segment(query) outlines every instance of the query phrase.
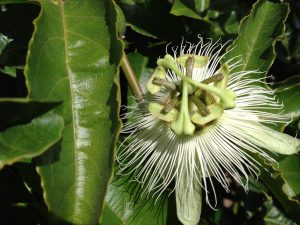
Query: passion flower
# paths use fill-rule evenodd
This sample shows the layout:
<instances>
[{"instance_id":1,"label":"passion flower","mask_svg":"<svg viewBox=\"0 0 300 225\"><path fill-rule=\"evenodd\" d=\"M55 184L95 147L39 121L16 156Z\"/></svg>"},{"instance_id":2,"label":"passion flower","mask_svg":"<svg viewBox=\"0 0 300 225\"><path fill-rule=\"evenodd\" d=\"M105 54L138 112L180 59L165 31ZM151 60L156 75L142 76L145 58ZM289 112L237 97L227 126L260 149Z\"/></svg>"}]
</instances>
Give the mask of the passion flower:
<instances>
[{"instance_id":1,"label":"passion flower","mask_svg":"<svg viewBox=\"0 0 300 225\"><path fill-rule=\"evenodd\" d=\"M197 225L200 218L202 189L206 196L206 203L212 207L216 207L216 195L212 179L213 177L222 185L225 190L229 191L228 174L238 182L247 192L249 175L259 177L261 165L253 158L253 154L258 154L268 161L275 162L272 157L273 153L292 154L299 151L299 140L269 128L268 124L288 123L291 119L288 115L271 113L275 110L283 107L275 99L274 92L263 85L264 79L251 79L251 75L260 71L238 71L243 66L237 58L226 60L221 52L224 45L210 41L206 44L201 37L199 42L194 45L184 41L178 49L173 49L173 56L167 54L157 61L157 67L146 85L144 99L131 107L125 117L127 121L124 126L123 132L128 134L128 138L122 143L126 146L119 148L117 157L120 164L120 174L131 173L143 186L144 190L152 195L160 196L168 187L172 187L171 182L175 181L173 188L176 194L177 216L184 225ZM208 197L210 191L214 196L213 203Z\"/></svg>"}]
</instances>

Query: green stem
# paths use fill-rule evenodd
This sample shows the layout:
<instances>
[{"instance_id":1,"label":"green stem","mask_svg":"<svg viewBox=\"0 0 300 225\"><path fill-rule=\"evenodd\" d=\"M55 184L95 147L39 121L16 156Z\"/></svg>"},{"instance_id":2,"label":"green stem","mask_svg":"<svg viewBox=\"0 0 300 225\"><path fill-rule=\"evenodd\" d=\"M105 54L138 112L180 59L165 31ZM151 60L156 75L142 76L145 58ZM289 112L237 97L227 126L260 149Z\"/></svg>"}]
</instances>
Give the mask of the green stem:
<instances>
[{"instance_id":1,"label":"green stem","mask_svg":"<svg viewBox=\"0 0 300 225\"><path fill-rule=\"evenodd\" d=\"M144 95L141 87L131 66L126 54L124 52L121 62L121 67L123 71L131 89L135 97L136 101L136 102L140 102L144 99Z\"/></svg>"}]
</instances>

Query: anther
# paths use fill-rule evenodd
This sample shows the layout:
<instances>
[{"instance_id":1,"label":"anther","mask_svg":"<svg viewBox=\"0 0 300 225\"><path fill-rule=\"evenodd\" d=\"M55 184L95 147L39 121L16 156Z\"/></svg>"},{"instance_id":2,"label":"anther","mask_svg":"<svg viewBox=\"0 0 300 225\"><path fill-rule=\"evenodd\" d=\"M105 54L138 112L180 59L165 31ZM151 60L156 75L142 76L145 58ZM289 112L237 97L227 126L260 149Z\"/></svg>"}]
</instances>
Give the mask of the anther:
<instances>
[{"instance_id":1,"label":"anther","mask_svg":"<svg viewBox=\"0 0 300 225\"><path fill-rule=\"evenodd\" d=\"M165 114L172 110L175 107L174 98L178 96L178 94L177 96L178 92L172 92L174 93L169 93L165 98L163 103L164 107L162 108L161 113Z\"/></svg>"},{"instance_id":2,"label":"anther","mask_svg":"<svg viewBox=\"0 0 300 225\"><path fill-rule=\"evenodd\" d=\"M190 97L190 98L196 106L198 109L199 113L203 116L207 116L210 112L208 108L203 101L199 98L193 95L193 96Z\"/></svg>"},{"instance_id":3,"label":"anther","mask_svg":"<svg viewBox=\"0 0 300 225\"><path fill-rule=\"evenodd\" d=\"M225 76L221 73L218 73L200 82L206 84L213 83L221 81L224 77Z\"/></svg>"},{"instance_id":4,"label":"anther","mask_svg":"<svg viewBox=\"0 0 300 225\"><path fill-rule=\"evenodd\" d=\"M186 66L185 64L186 70L186 76L192 78L192 76L194 65L195 60L193 56L189 56L186 61Z\"/></svg>"},{"instance_id":5,"label":"anther","mask_svg":"<svg viewBox=\"0 0 300 225\"><path fill-rule=\"evenodd\" d=\"M152 83L156 85L163 86L171 90L176 91L177 89L177 88L176 84L168 81L167 80L156 77L154 77Z\"/></svg>"},{"instance_id":6,"label":"anther","mask_svg":"<svg viewBox=\"0 0 300 225\"><path fill-rule=\"evenodd\" d=\"M198 98L207 105L215 104L217 102L214 95L211 93L207 91L203 90L200 88L196 88L195 93L194 91L194 96Z\"/></svg>"}]
</instances>

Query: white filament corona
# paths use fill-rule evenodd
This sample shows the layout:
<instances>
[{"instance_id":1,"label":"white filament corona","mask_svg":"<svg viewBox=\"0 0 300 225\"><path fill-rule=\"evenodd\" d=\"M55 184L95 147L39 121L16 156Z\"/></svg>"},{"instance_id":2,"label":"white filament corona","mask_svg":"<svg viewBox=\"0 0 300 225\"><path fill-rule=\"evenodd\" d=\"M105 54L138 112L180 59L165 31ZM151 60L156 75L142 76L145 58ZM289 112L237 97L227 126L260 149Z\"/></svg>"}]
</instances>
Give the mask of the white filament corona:
<instances>
[{"instance_id":1,"label":"white filament corona","mask_svg":"<svg viewBox=\"0 0 300 225\"><path fill-rule=\"evenodd\" d=\"M156 97L145 97L144 101L129 108L129 112L124 116L127 120L122 132L129 134L127 138L119 149L117 158L120 165L120 173L124 174L131 173L137 181L143 184L144 190L152 195L158 196L168 188L173 187L170 182L175 181L174 190L176 189L176 180L185 179L186 183L186 194L193 195L193 184L195 180L200 183L206 194L206 202L212 207L216 207L216 196L213 183L213 177L222 185L225 190L229 192L228 174L248 191L248 179L250 175L259 177L261 166L249 153L258 153L268 161L275 162L271 155L275 153L266 154L262 146L257 145L256 137L270 135L270 129L265 124L287 123L290 119L287 115L269 113L268 109L281 109L282 105L276 102L273 91L257 83L264 83L264 80L247 78L251 74L260 72L256 71L246 71L232 72L244 66L236 58L225 61L229 67L230 75L227 88L235 92L236 96L236 107L224 110L223 114L211 124L197 131L192 135L176 135L170 128L168 123L157 118L149 112L147 106L150 101L157 101L164 98L167 92L163 88ZM221 60L226 57L220 54L224 45L210 41L206 44L201 37L199 42L195 45L183 41L179 49L172 49L174 53L174 58L186 54L207 56L209 60L205 67L193 69L192 79L199 82L214 75L217 71ZM171 82L177 82L181 79L173 72L169 70L166 79ZM214 196L213 203L208 198L208 192L212 192ZM184 74L186 70L178 65Z\"/></svg>"}]
</instances>

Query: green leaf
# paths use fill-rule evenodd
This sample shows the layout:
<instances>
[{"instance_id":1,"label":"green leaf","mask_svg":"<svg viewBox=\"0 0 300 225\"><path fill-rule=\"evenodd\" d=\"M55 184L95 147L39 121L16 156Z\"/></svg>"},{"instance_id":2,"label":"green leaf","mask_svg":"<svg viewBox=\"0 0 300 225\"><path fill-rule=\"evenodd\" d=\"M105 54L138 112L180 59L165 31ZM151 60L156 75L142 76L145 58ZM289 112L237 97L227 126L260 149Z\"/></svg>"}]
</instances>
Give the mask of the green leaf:
<instances>
[{"instance_id":1,"label":"green leaf","mask_svg":"<svg viewBox=\"0 0 300 225\"><path fill-rule=\"evenodd\" d=\"M178 16L186 16L191 18L203 20L204 19L193 10L186 5L183 1L184 0L175 0L170 12L172 14Z\"/></svg>"},{"instance_id":2,"label":"green leaf","mask_svg":"<svg viewBox=\"0 0 300 225\"><path fill-rule=\"evenodd\" d=\"M0 33L0 54L1 54L3 49L13 40L11 39L10 39L4 35Z\"/></svg>"},{"instance_id":3,"label":"green leaf","mask_svg":"<svg viewBox=\"0 0 300 225\"><path fill-rule=\"evenodd\" d=\"M190 1L184 0L175 0L175 1L171 9L170 14L172 14L178 16L184 16L195 19L200 20L207 24L209 24L210 28L211 31L218 36L218 37L223 35L224 34L221 28L219 23L211 20L209 19L215 19L220 15L219 11L213 10L208 10L207 15L204 17L200 16L196 11L193 10L194 6L191 7Z\"/></svg>"},{"instance_id":4,"label":"green leaf","mask_svg":"<svg viewBox=\"0 0 300 225\"><path fill-rule=\"evenodd\" d=\"M227 33L232 34L237 33L238 29L238 24L237 15L235 11L231 11L229 16L226 21L224 25L224 28Z\"/></svg>"},{"instance_id":5,"label":"green leaf","mask_svg":"<svg viewBox=\"0 0 300 225\"><path fill-rule=\"evenodd\" d=\"M285 21L289 10L287 4L281 3L276 3L264 0L259 0L254 5L250 14L242 20L239 31L239 36L228 49L226 59L230 59L235 57L240 56L242 61L241 62L242 66L238 67L232 72L236 72L244 70L257 70L261 72L251 74L252 78L264 78L275 58L274 46L276 41L282 34L284 30L284 21ZM299 212L299 205L295 202L288 201L287 194L291 196L291 189L286 187L293 187L292 183L287 183L289 180L284 180L284 176L280 173L285 171L284 166L279 163L279 168L275 168L275 164L272 178L268 172L262 170L261 180L274 195L284 208L287 213L298 222L300 221ZM296 155L288 156L285 158L292 158ZM293 172L296 172L298 169L294 167ZM292 191L297 195L296 189ZM235 60L239 60L239 57ZM291 179L290 182L294 182Z\"/></svg>"},{"instance_id":6,"label":"green leaf","mask_svg":"<svg viewBox=\"0 0 300 225\"><path fill-rule=\"evenodd\" d=\"M130 182L130 177L126 176L116 178L109 186L108 191L106 196L105 205L102 218L101 225L140 225L144 224L155 225L166 225L167 209L167 204L165 196L157 199L150 196L140 195L141 188L140 184Z\"/></svg>"},{"instance_id":7,"label":"green leaf","mask_svg":"<svg viewBox=\"0 0 300 225\"><path fill-rule=\"evenodd\" d=\"M249 190L256 193L260 194L263 193L267 193L268 191L268 189L260 182L253 177L249 177L248 180L249 178L248 182L249 180L248 186L249 184Z\"/></svg>"},{"instance_id":8,"label":"green leaf","mask_svg":"<svg viewBox=\"0 0 300 225\"><path fill-rule=\"evenodd\" d=\"M199 13L204 11L209 8L210 4L210 0L195 0L194 2L196 11L199 12Z\"/></svg>"},{"instance_id":9,"label":"green leaf","mask_svg":"<svg viewBox=\"0 0 300 225\"><path fill-rule=\"evenodd\" d=\"M10 67L6 66L2 69L3 68L0 68L0 72L1 72L10 76L16 78L16 74L17 70L16 72L16 67Z\"/></svg>"},{"instance_id":10,"label":"green leaf","mask_svg":"<svg viewBox=\"0 0 300 225\"><path fill-rule=\"evenodd\" d=\"M56 114L50 112L37 118L33 120L28 124L24 125L20 125L11 127L0 133L0 168L3 168L4 165L10 165L22 159L31 158L39 155L44 152L61 138L63 126L64 125L62 117Z\"/></svg>"},{"instance_id":11,"label":"green leaf","mask_svg":"<svg viewBox=\"0 0 300 225\"><path fill-rule=\"evenodd\" d=\"M123 36L125 35L126 31L126 19L124 14L121 8L116 4L115 5L117 13L117 24L116 22L117 27L117 31L118 35L122 37Z\"/></svg>"},{"instance_id":12,"label":"green leaf","mask_svg":"<svg viewBox=\"0 0 300 225\"><path fill-rule=\"evenodd\" d=\"M292 200L297 201L300 205L300 187L299 183L300 169L300 156L298 155L291 155L293 156L288 156L279 161L279 169L281 177L285 183L282 187L283 192L287 195L290 200Z\"/></svg>"},{"instance_id":13,"label":"green leaf","mask_svg":"<svg viewBox=\"0 0 300 225\"><path fill-rule=\"evenodd\" d=\"M57 0L55 1L40 1L41 7L41 12L38 18L34 23L35 29L30 45L25 71L30 99L43 101L64 101L56 112L64 117L65 124L62 140L38 159L38 171L40 175L46 203L50 212L59 219L74 224L98 224L108 183L111 177L114 154L115 140L120 128L120 122L118 118L119 108L119 86L113 82L117 80L117 68L121 59L122 43L117 39L116 24L116 12L112 1L87 0L83 1L77 0ZM61 223L54 220L54 224Z\"/></svg>"},{"instance_id":14,"label":"green leaf","mask_svg":"<svg viewBox=\"0 0 300 225\"><path fill-rule=\"evenodd\" d=\"M297 224L285 216L283 212L282 212L276 207L274 205L272 200L269 200L264 203L264 204L267 209L267 212L263 219L264 219L265 225L295 225Z\"/></svg>"},{"instance_id":15,"label":"green leaf","mask_svg":"<svg viewBox=\"0 0 300 225\"><path fill-rule=\"evenodd\" d=\"M47 102L31 101L27 99L11 99L13 98L7 99L2 99L4 98L0 99L0 131L2 131L11 126L29 123L31 120L56 107L61 103L59 102Z\"/></svg>"},{"instance_id":16,"label":"green leaf","mask_svg":"<svg viewBox=\"0 0 300 225\"><path fill-rule=\"evenodd\" d=\"M260 178L262 182L271 192L284 209L287 214L294 220L298 223L300 223L300 219L299 210L300 212L299 196L300 194L298 184L299 171L300 160L298 155L292 155L290 156L283 157L280 159L282 160L278 159L279 166L274 165L271 167L267 167L268 172L264 170L261 170Z\"/></svg>"},{"instance_id":17,"label":"green leaf","mask_svg":"<svg viewBox=\"0 0 300 225\"><path fill-rule=\"evenodd\" d=\"M267 72L271 66L275 58L274 44L283 33L284 29L284 23L287 17L289 10L288 5L284 3L275 3L265 0L258 0L253 6L251 13L242 20L239 30L239 36L227 50L226 59L231 59L236 57L236 61L241 60L242 66L236 67L232 72L248 70L255 70L261 72L251 74L252 78L264 78Z\"/></svg>"},{"instance_id":18,"label":"green leaf","mask_svg":"<svg viewBox=\"0 0 300 225\"><path fill-rule=\"evenodd\" d=\"M284 107L284 113L289 113L293 119L294 120L300 117L300 100L299 102L300 96L300 90L299 92L300 84L300 75L289 78L289 79L279 83L274 86L277 87L275 91L278 101L283 103Z\"/></svg>"},{"instance_id":19,"label":"green leaf","mask_svg":"<svg viewBox=\"0 0 300 225\"><path fill-rule=\"evenodd\" d=\"M127 27L128 26L133 30L138 33L142 35L156 39L158 38L158 37L154 35L139 27L133 24L129 23L127 23Z\"/></svg>"},{"instance_id":20,"label":"green leaf","mask_svg":"<svg viewBox=\"0 0 300 225\"><path fill-rule=\"evenodd\" d=\"M288 79L272 84L272 88L276 89L276 91L281 92L279 91L284 91L290 88L295 85L299 85L300 83L300 75L296 75L294 76L288 78Z\"/></svg>"}]
</instances>

